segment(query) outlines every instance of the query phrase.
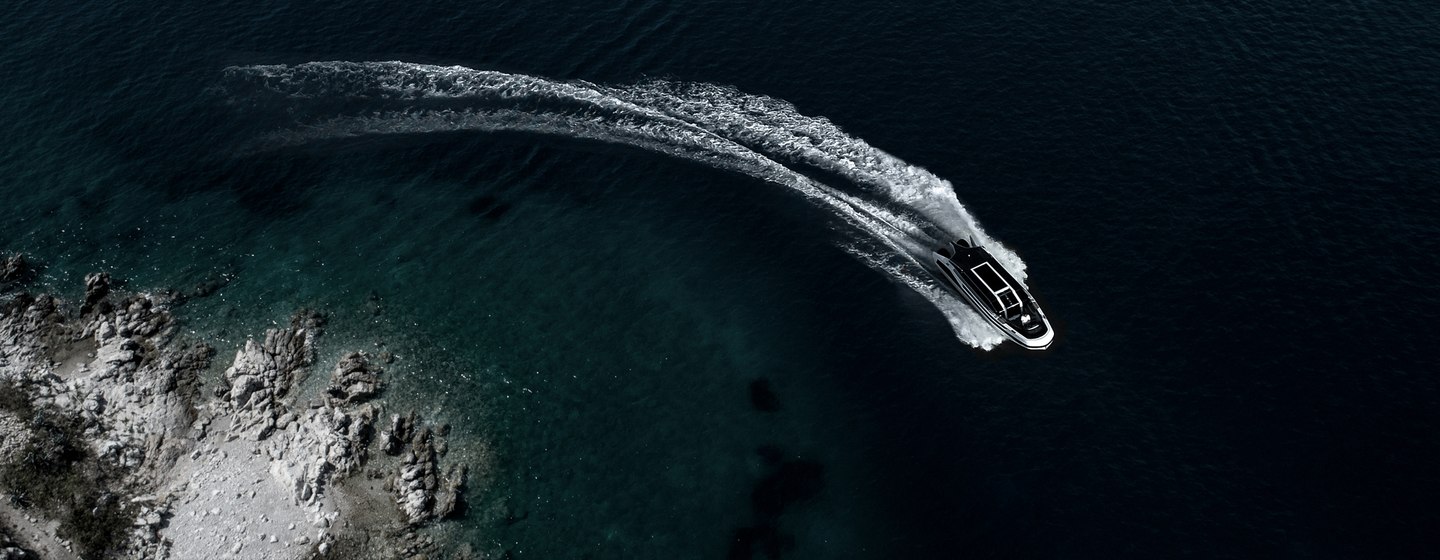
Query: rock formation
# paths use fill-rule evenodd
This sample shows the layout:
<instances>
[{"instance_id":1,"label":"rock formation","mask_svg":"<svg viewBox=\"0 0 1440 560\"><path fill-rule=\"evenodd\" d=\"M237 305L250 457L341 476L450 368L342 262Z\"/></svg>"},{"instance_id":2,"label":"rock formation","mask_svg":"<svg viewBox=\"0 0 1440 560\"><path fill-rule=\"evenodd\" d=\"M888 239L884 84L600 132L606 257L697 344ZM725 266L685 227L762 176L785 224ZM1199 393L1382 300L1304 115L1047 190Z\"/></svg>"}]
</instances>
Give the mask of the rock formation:
<instances>
[{"instance_id":1,"label":"rock formation","mask_svg":"<svg viewBox=\"0 0 1440 560\"><path fill-rule=\"evenodd\" d=\"M91 309L108 295L110 290L110 277L108 273L101 272L89 274L85 278L85 289L84 304L81 309L81 314L85 315L89 313Z\"/></svg>"},{"instance_id":2,"label":"rock formation","mask_svg":"<svg viewBox=\"0 0 1440 560\"><path fill-rule=\"evenodd\" d=\"M162 294L117 294L107 273L87 275L84 301L78 313L53 296L16 293L0 298L0 494L0 558L59 557L200 558L223 552L238 557L290 560L324 554L336 543L337 522L355 531L394 535L366 555L392 557L434 553L434 544L413 528L458 512L468 468L459 464L440 465L449 446L438 430L423 424L414 413L391 415L391 428L380 439L384 455L369 454L376 419L384 413L382 370L364 353L350 353L339 360L319 398L301 402L296 384L315 360L315 342L325 319L315 312L301 313L286 327L267 330L261 338L247 340L224 371L213 400L203 399L199 387L215 351L177 336L171 311L176 300ZM395 528L364 528L384 516L351 518L357 505L378 501L393 501ZM21 256L0 261L0 288L25 281L28 267ZM386 489L336 485L362 471L381 472L394 471ZM33 525L27 536L59 524L46 541L12 541L3 528L16 520ZM89 503L78 511L63 504Z\"/></svg>"},{"instance_id":3,"label":"rock formation","mask_svg":"<svg viewBox=\"0 0 1440 560\"><path fill-rule=\"evenodd\" d=\"M23 255L18 254L8 257L0 258L0 289L3 289L11 285L22 284L28 281L35 274L33 269Z\"/></svg>"},{"instance_id":4,"label":"rock formation","mask_svg":"<svg viewBox=\"0 0 1440 560\"><path fill-rule=\"evenodd\" d=\"M371 367L366 356L361 353L352 353L342 358L333 372L327 394L343 402L362 402L376 396L383 388L383 383L379 378L379 369Z\"/></svg>"},{"instance_id":5,"label":"rock formation","mask_svg":"<svg viewBox=\"0 0 1440 560\"><path fill-rule=\"evenodd\" d=\"M224 379L230 388L222 395L233 414L236 424L232 425L232 433L238 433L257 441L265 439L276 427L276 422L284 414L279 399L285 396L295 379L297 372L311 364L313 360L312 332L304 327L293 326L288 329L272 329L267 331L262 341L247 340L243 349L237 352L232 366L224 371Z\"/></svg>"},{"instance_id":6,"label":"rock formation","mask_svg":"<svg viewBox=\"0 0 1440 560\"><path fill-rule=\"evenodd\" d=\"M452 464L442 471L439 460L449 446L431 427L422 425L413 413L405 416L392 415L392 428L382 436L387 454L402 454L400 465L392 480L388 483L395 495L396 502L411 524L416 525L454 515L460 507L462 495L468 470L464 465Z\"/></svg>"}]
</instances>

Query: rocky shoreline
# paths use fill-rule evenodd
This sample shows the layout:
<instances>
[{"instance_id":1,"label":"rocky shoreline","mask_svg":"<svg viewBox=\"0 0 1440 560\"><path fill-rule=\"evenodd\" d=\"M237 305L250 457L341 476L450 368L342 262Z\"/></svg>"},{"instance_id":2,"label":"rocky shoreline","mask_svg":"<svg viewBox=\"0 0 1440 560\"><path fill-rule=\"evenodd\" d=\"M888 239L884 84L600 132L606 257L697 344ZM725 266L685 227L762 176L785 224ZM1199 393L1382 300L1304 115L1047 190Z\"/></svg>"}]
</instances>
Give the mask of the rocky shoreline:
<instances>
[{"instance_id":1,"label":"rocky shoreline","mask_svg":"<svg viewBox=\"0 0 1440 560\"><path fill-rule=\"evenodd\" d=\"M296 386L315 366L315 341L323 332L324 316L311 312L298 313L287 327L270 329L240 347L213 390L201 390L217 350L178 335L172 312L186 297L179 294L119 293L104 272L87 276L84 300L78 308L51 295L33 295L24 289L36 274L22 256L0 258L0 515L0 558L235 558L296 559L316 557L371 558L439 558L438 546L418 528L461 514L470 467L448 460L448 425L430 426L413 412L389 412L382 400L384 363L393 358L352 351L332 367L323 393L303 401ZM453 557L472 557L466 549Z\"/></svg>"}]
</instances>

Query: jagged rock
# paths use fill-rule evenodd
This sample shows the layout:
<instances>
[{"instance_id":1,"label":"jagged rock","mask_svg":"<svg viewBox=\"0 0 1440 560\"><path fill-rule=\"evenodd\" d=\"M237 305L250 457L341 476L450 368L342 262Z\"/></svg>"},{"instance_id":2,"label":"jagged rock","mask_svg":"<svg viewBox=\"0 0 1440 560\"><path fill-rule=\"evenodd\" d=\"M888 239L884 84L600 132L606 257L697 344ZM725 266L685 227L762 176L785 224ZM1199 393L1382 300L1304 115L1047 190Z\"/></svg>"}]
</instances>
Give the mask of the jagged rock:
<instances>
[{"instance_id":1,"label":"jagged rock","mask_svg":"<svg viewBox=\"0 0 1440 560\"><path fill-rule=\"evenodd\" d=\"M356 398L333 398L311 403L301 411L283 411L272 423L275 429L287 431L287 437L270 451L272 456L297 457L301 459L275 467L272 472L288 483L296 503L312 503L322 497L330 478L344 476L360 469L367 459L366 448L372 437L375 419L380 412L374 404L355 404ZM368 369L362 356L351 354L342 359L332 374L332 394L339 386L350 389L338 391L345 397L373 396L379 387L378 376ZM266 374L248 374L234 377L231 400L241 411L258 399L272 398L269 392L273 388L265 383ZM283 394L289 388L277 387L276 393ZM282 410L279 405L271 405L269 410ZM251 389L258 379L260 388ZM241 396L248 391L255 396Z\"/></svg>"},{"instance_id":2,"label":"jagged rock","mask_svg":"<svg viewBox=\"0 0 1440 560\"><path fill-rule=\"evenodd\" d=\"M54 440L55 450L83 464L74 468L101 473L91 484L49 489L71 499L86 500L94 506L86 510L84 523L103 523L120 510L114 506L121 491L147 487L188 450L186 438L178 433L193 422L193 401L174 389L197 384L198 380L185 381L208 365L208 346L168 345L170 316L150 295L138 294L113 303L110 276L100 272L86 277L86 306L78 316L52 296L20 294L6 301L0 315L0 378L25 384L27 406L36 411L35 421L47 424L46 433L71 433L62 440ZM159 510L142 510L133 527L119 526L124 557L156 558L165 545L155 535ZM101 551L63 541L56 541L81 557L100 556Z\"/></svg>"},{"instance_id":3,"label":"jagged rock","mask_svg":"<svg viewBox=\"0 0 1440 560\"><path fill-rule=\"evenodd\" d=\"M277 400L288 393L298 372L313 361L312 333L302 326L289 329L269 329L262 340L248 339L243 349L237 352L233 365L225 371L223 376L229 387L223 397L236 414L234 424L242 427L238 431L256 440L264 440L275 428L277 419L285 412Z\"/></svg>"},{"instance_id":4,"label":"jagged rock","mask_svg":"<svg viewBox=\"0 0 1440 560\"><path fill-rule=\"evenodd\" d=\"M110 281L110 274L103 272L87 274L84 280L85 284L85 289L84 304L81 309L81 315L87 314L102 300L110 293L111 288Z\"/></svg>"},{"instance_id":5,"label":"jagged rock","mask_svg":"<svg viewBox=\"0 0 1440 560\"><path fill-rule=\"evenodd\" d=\"M335 366L325 397L298 404L288 395L313 361L313 340L326 319L314 311L297 314L289 327L269 330L260 338L247 340L224 373L214 402L199 403L199 383L215 351L204 344L178 343L169 309L178 302L170 295L137 294L120 298L106 274L87 275L85 305L79 314L51 296L15 293L0 302L0 399L15 399L74 420L93 470L122 473L124 480L98 480L101 490L151 493L134 499L118 526L124 544L112 555L119 558L199 558L232 548L237 541L218 539L208 527L224 523L226 535L238 531L235 519L253 515L252 504L274 504L266 512L285 521L309 523L322 531L310 537L270 533L244 542L242 555L269 558L299 558L305 551L295 546L293 556L267 555L267 544L305 542L325 549L353 521L339 517L326 493L338 478L369 471L391 492L412 527L459 512L467 468L441 463L448 426L431 430L413 413L392 416L381 449L398 458L367 467L368 449L382 405L371 401L383 388L377 361L364 354L348 354ZM22 445L30 440L27 419L0 405L0 464L26 450ZM412 558L434 549L411 543L414 554L388 554ZM82 557L107 556L76 547L72 552ZM99 505L126 500L130 495L116 494ZM11 553L0 541L0 560ZM298 506L283 505L291 495ZM275 514L290 511L289 520Z\"/></svg>"},{"instance_id":6,"label":"jagged rock","mask_svg":"<svg viewBox=\"0 0 1440 560\"><path fill-rule=\"evenodd\" d=\"M345 402L361 402L375 396L383 387L383 382L379 378L380 369L371 367L364 354L356 352L346 355L341 359L332 373L327 393L332 397Z\"/></svg>"},{"instance_id":7,"label":"jagged rock","mask_svg":"<svg viewBox=\"0 0 1440 560\"><path fill-rule=\"evenodd\" d=\"M383 449L386 454L391 456L398 455L409 442L413 434L413 427L416 422L416 416L413 411L406 415L392 414L391 419L392 428L382 434Z\"/></svg>"},{"instance_id":8,"label":"jagged rock","mask_svg":"<svg viewBox=\"0 0 1440 560\"><path fill-rule=\"evenodd\" d=\"M131 339L120 339L111 344L106 344L99 347L97 351L97 362L111 366L122 366L137 361L139 357L140 344Z\"/></svg>"},{"instance_id":9,"label":"jagged rock","mask_svg":"<svg viewBox=\"0 0 1440 560\"><path fill-rule=\"evenodd\" d=\"M422 426L413 412L404 417L397 415L392 416L392 422L395 426L390 433L391 440L401 442L395 451L405 451L393 480L387 481L387 486L395 495L397 505L411 525L419 525L435 519L442 519L453 515L458 511L468 469L462 465L452 465L442 473L436 447L445 445L430 427Z\"/></svg>"},{"instance_id":10,"label":"jagged rock","mask_svg":"<svg viewBox=\"0 0 1440 560\"><path fill-rule=\"evenodd\" d=\"M0 288L13 284L21 284L29 281L34 275L34 271L26 259L22 254L17 254L0 260Z\"/></svg>"}]
</instances>

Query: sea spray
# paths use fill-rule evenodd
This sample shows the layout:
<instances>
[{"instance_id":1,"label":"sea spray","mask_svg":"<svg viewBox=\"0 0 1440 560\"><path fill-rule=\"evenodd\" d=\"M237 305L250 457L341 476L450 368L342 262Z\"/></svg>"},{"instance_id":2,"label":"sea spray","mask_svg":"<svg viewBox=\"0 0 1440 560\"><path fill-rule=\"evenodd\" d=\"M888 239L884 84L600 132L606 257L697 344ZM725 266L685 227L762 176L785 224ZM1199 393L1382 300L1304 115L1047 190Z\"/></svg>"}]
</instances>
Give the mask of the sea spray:
<instances>
[{"instance_id":1,"label":"sea spray","mask_svg":"<svg viewBox=\"0 0 1440 560\"><path fill-rule=\"evenodd\" d=\"M927 269L932 247L951 238L970 238L985 246L1023 282L1025 263L987 235L959 202L950 183L847 134L824 118L803 116L787 102L715 85L651 81L627 87L607 87L580 81L559 82L544 78L452 66L446 67L396 62L316 62L291 66L265 65L226 68L219 91L236 105L277 98L292 107L295 125L264 136L248 151L261 151L349 137L465 131L508 131L568 137L634 147L746 175L790 189L837 217L847 238L840 247L866 265L915 290L941 310L962 342L989 349L1004 338L962 301L939 286ZM849 184L828 184L806 174L807 168L821 171Z\"/></svg>"}]
</instances>

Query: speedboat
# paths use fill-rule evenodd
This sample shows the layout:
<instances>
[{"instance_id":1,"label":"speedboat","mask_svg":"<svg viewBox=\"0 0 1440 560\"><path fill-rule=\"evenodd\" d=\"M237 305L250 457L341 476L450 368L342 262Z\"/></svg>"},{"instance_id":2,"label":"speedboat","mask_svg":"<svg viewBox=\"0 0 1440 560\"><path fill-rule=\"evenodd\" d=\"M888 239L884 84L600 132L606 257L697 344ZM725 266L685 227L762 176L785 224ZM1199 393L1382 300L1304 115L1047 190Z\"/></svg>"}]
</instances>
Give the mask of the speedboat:
<instances>
[{"instance_id":1,"label":"speedboat","mask_svg":"<svg viewBox=\"0 0 1440 560\"><path fill-rule=\"evenodd\" d=\"M935 251L934 255L940 278L990 323L1012 340L1026 349L1041 350L1049 347L1053 339L1053 330L1044 313L1029 293L989 252L970 241L961 239Z\"/></svg>"}]
</instances>

